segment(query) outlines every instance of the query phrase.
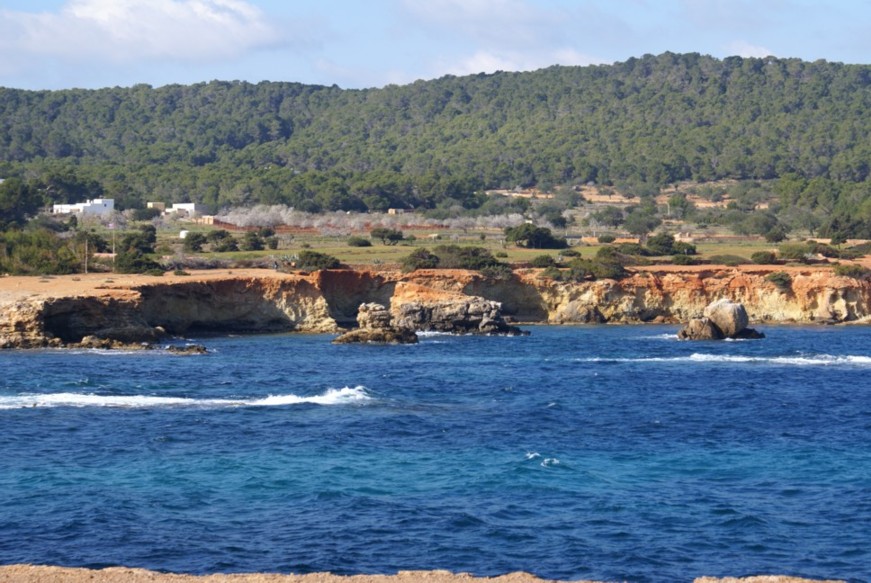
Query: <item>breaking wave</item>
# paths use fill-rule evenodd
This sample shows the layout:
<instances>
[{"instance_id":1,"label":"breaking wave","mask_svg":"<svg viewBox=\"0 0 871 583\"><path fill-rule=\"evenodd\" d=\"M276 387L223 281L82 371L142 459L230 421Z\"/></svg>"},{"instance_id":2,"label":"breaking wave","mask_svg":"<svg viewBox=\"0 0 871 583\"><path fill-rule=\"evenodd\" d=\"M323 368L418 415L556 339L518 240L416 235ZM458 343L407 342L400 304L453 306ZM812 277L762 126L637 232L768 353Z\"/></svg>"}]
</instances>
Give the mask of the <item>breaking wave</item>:
<instances>
[{"instance_id":1,"label":"breaking wave","mask_svg":"<svg viewBox=\"0 0 871 583\"><path fill-rule=\"evenodd\" d=\"M70 393L28 394L9 396L0 396L0 409L17 409L37 407L95 407L118 408L164 408L175 407L220 408L253 407L271 407L302 404L332 405L358 404L373 400L362 385L353 388L329 389L322 394L311 396L301 396L293 394L277 395L248 399L202 399L179 397L163 397L148 395L134 395L124 396Z\"/></svg>"},{"instance_id":2,"label":"breaking wave","mask_svg":"<svg viewBox=\"0 0 871 583\"><path fill-rule=\"evenodd\" d=\"M752 356L709 354L695 353L688 356L672 357L616 358L592 357L578 360L579 362L608 363L684 363L688 362L707 363L737 363L760 364L778 366L853 366L864 367L871 366L871 356L849 355L838 356L823 354L815 355L775 356Z\"/></svg>"}]
</instances>

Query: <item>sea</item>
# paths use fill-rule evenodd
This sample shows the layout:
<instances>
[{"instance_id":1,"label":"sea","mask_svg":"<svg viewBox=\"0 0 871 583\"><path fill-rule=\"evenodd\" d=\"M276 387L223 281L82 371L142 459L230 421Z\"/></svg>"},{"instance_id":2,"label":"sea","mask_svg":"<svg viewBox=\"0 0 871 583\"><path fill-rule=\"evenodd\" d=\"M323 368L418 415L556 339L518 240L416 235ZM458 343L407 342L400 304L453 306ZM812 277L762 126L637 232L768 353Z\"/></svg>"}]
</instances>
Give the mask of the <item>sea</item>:
<instances>
[{"instance_id":1,"label":"sea","mask_svg":"<svg viewBox=\"0 0 871 583\"><path fill-rule=\"evenodd\" d=\"M124 566L193 574L251 572L356 574L438 569L489 576L524 570L544 578L642 582L691 581L694 577L777 574L871 582L871 327L760 326L764 340L709 342L678 341L675 326L532 326L527 337L422 335L417 346L333 345L331 335L281 334L180 339L206 344L208 355L180 356L164 351L37 350L0 352L0 562L87 567Z\"/></svg>"}]
</instances>

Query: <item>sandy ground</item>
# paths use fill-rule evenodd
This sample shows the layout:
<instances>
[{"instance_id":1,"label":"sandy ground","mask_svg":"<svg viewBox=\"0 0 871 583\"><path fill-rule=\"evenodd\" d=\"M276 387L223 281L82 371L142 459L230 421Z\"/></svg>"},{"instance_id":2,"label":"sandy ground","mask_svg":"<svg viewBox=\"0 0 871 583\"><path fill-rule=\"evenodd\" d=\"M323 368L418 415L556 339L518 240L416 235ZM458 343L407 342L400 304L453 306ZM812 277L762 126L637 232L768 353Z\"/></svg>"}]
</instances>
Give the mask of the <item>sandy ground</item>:
<instances>
[{"instance_id":1,"label":"sandy ground","mask_svg":"<svg viewBox=\"0 0 871 583\"><path fill-rule=\"evenodd\" d=\"M147 284L166 284L176 282L204 281L232 277L291 277L268 269L221 269L192 271L186 276L179 276L169 272L162 276L153 276L138 274L95 273L71 275L45 276L8 276L0 277L0 302L35 297L118 296L123 294L125 290Z\"/></svg>"},{"instance_id":2,"label":"sandy ground","mask_svg":"<svg viewBox=\"0 0 871 583\"><path fill-rule=\"evenodd\" d=\"M296 277L291 274L280 273L270 269L218 269L214 270L191 270L188 275L180 276L169 272L162 276L131 274L95 273L60 276L0 276L0 303L36 297L123 296L126 290L142 285L214 280L232 277ZM635 271L649 273L698 273L719 271L764 274L773 271L784 271L795 274L822 271L830 272L831 266L822 265L786 266L744 265L733 267L721 265L693 265L689 266L667 265L654 265L628 268ZM857 262L871 268L871 256Z\"/></svg>"},{"instance_id":3,"label":"sandy ground","mask_svg":"<svg viewBox=\"0 0 871 583\"><path fill-rule=\"evenodd\" d=\"M299 575L255 574L224 574L196 576L161 573L139 569L111 568L96 570L22 565L0 566L0 582L5 583L297 583L468 583L476 582L503 583L541 583L547 581L525 573L514 573L491 578L476 578L464 573L456 574L445 571L401 571L395 575L358 575L345 577L322 573ZM819 581L783 576L758 576L745 578L697 578L694 583L811 583L847 583L833 580Z\"/></svg>"}]
</instances>

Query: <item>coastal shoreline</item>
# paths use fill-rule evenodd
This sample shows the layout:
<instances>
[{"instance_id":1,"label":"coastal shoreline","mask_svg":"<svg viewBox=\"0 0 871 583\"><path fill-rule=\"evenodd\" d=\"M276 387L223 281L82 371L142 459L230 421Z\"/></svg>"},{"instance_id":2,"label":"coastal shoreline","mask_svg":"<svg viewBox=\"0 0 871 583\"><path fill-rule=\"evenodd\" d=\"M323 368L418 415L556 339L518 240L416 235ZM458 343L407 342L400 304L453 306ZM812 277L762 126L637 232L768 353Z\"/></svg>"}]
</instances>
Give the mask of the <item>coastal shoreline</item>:
<instances>
[{"instance_id":1,"label":"coastal shoreline","mask_svg":"<svg viewBox=\"0 0 871 583\"><path fill-rule=\"evenodd\" d=\"M542 579L528 573L519 572L493 577L476 577L466 573L453 573L441 570L425 571L401 571L393 575L336 575L328 573L292 574L259 573L233 574L187 575L121 567L94 569L30 565L0 566L0 581L12 583L414 583L419 581L425 583L557 583L553 580ZM700 577L693 579L694 583L847 583L842 580L826 580L810 579L781 575L762 575L739 578L729 577L722 578ZM592 581L577 580L572 583L597 583Z\"/></svg>"},{"instance_id":2,"label":"coastal shoreline","mask_svg":"<svg viewBox=\"0 0 871 583\"><path fill-rule=\"evenodd\" d=\"M541 269L518 269L508 276L489 278L476 271L430 269L411 272L344 269L290 273L264 269L207 270L160 276L99 273L64 276L0 277L0 348L93 347L127 347L185 335L295 332L336 333L356 327L360 304L373 303L386 306L394 320L406 321L415 331L484 332L493 317L503 318L507 324L680 324L701 316L706 306L722 298L744 305L751 324L871 323L871 280L834 275L830 268L803 266L660 266L635 267L626 278L574 281L559 281L546 276ZM784 273L775 281L768 277L775 268ZM491 306L486 314L471 306Z\"/></svg>"}]
</instances>

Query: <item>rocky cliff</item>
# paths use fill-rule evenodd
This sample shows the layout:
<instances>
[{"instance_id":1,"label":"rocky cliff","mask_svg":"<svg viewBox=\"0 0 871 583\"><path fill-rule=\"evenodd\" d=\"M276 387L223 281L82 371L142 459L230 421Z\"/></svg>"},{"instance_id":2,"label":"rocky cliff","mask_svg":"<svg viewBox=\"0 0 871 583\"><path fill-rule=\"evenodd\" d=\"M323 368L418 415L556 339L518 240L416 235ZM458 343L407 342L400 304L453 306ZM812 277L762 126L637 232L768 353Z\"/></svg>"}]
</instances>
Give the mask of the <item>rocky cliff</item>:
<instances>
[{"instance_id":1,"label":"rocky cliff","mask_svg":"<svg viewBox=\"0 0 871 583\"><path fill-rule=\"evenodd\" d=\"M792 284L782 289L766 279L766 268L677 268L673 266L640 270L626 279L570 283L544 278L539 270L519 270L510 277L490 281L476 272L449 270L422 270L411 273L334 270L305 275L256 270L237 272L199 272L190 277L125 276L122 280L95 275L64 279L0 278L0 347L37 347L75 344L88 335L131 342L152 341L165 333L173 335L209 332L255 332L276 331L331 332L354 324L361 303L375 302L388 306L395 318L411 320L410 314L421 314L408 306L424 306L429 319L473 311L488 319L503 317L516 321L560 324L591 323L682 322L701 315L710 302L724 298L743 303L752 322L855 322L871 318L871 281L834 276L829 268L788 268ZM433 328L430 321L411 323L418 329Z\"/></svg>"}]
</instances>

